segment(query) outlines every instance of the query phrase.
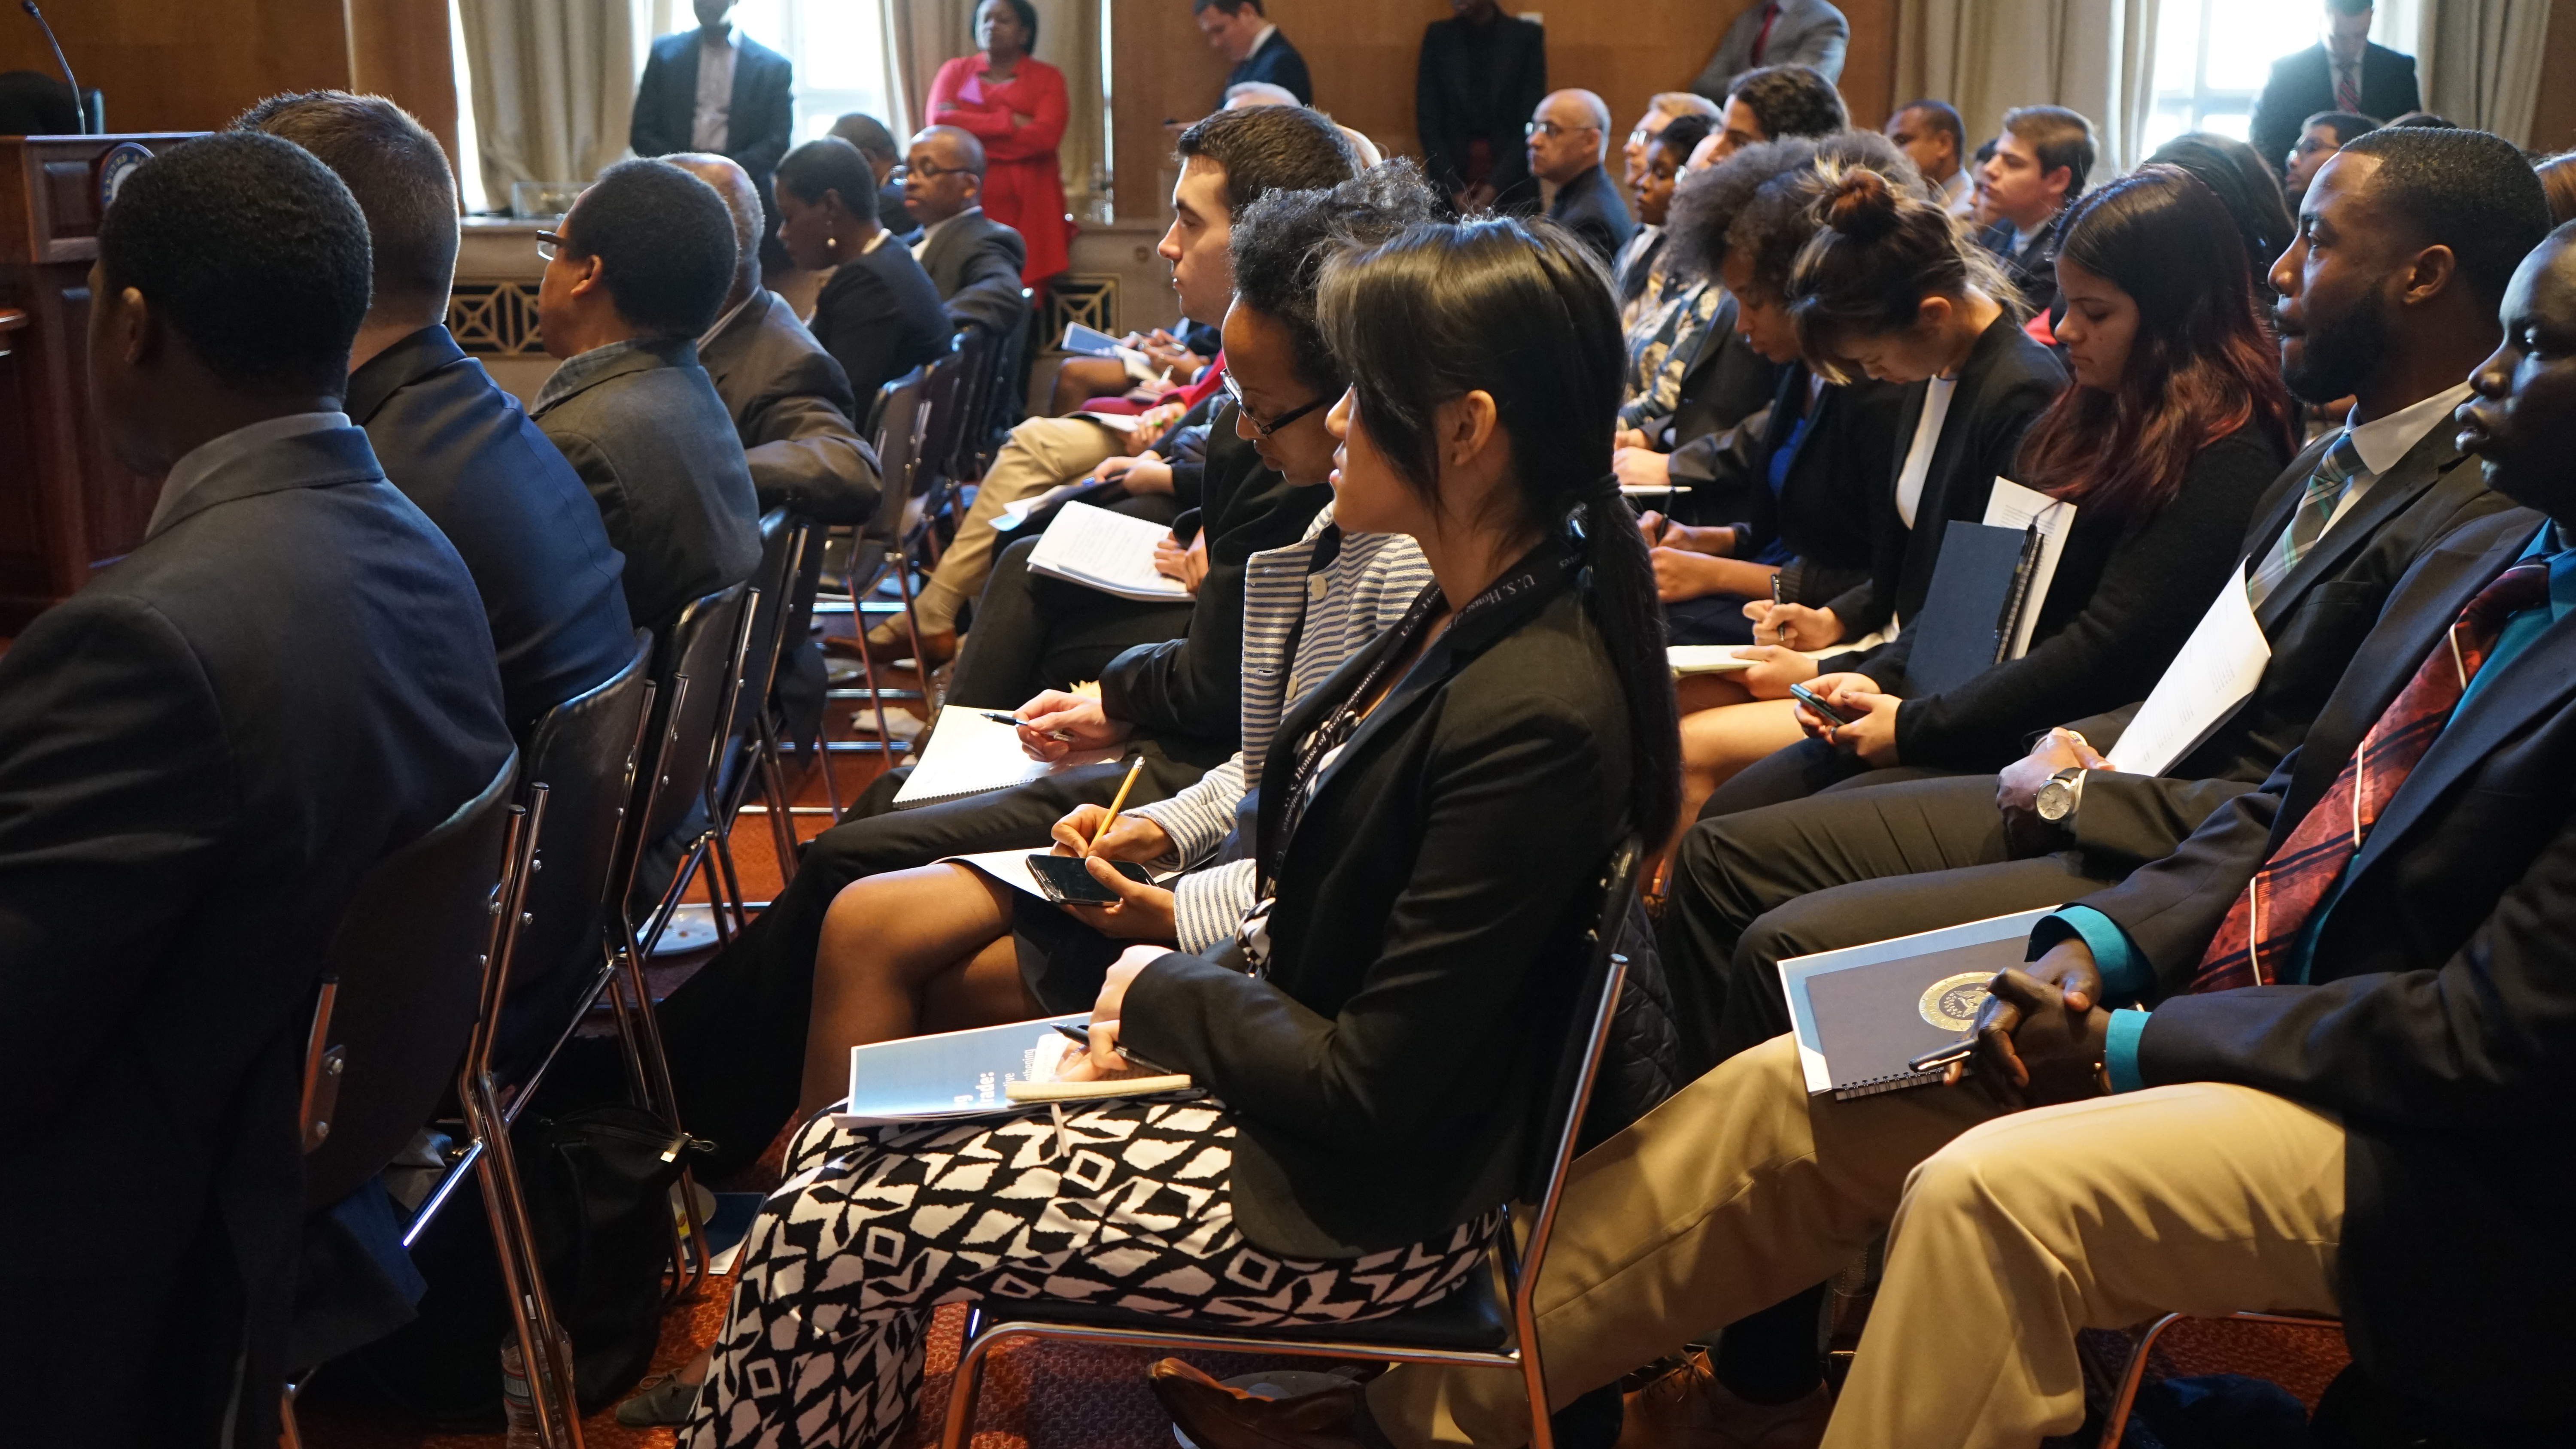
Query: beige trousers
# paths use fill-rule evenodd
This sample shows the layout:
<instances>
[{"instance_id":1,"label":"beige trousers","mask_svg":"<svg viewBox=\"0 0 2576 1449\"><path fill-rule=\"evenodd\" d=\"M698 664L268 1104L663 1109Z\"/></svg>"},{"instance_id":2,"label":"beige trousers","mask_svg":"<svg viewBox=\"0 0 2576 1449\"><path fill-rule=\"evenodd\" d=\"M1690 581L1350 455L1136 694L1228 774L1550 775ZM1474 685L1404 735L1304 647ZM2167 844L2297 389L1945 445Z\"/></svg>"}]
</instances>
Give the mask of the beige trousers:
<instances>
[{"instance_id":1,"label":"beige trousers","mask_svg":"<svg viewBox=\"0 0 2576 1449\"><path fill-rule=\"evenodd\" d=\"M1108 458L1122 452L1122 437L1106 426L1080 418L1031 418L1014 427L978 486L976 498L915 602L915 611L926 634L950 631L963 604L980 594L990 570L994 549L994 519L1006 506L1082 476Z\"/></svg>"},{"instance_id":2,"label":"beige trousers","mask_svg":"<svg viewBox=\"0 0 2576 1449\"><path fill-rule=\"evenodd\" d=\"M2079 1427L2084 1412L2075 1330L2131 1325L2162 1312L2335 1311L2335 1255L2342 1222L2344 1134L2333 1118L2250 1088L2198 1083L2001 1116L1974 1089L1921 1088L1843 1102L1807 1097L1793 1040L1784 1036L1724 1064L1576 1163L1539 1286L1539 1341L1555 1406L1833 1274L1884 1228L1891 1231L1887 1271L1825 1442L1828 1449L2027 1446ZM1518 1374L1405 1365L1371 1383L1371 1412L1399 1446L1470 1444L1502 1449L1526 1443L1528 1417Z\"/></svg>"}]
</instances>

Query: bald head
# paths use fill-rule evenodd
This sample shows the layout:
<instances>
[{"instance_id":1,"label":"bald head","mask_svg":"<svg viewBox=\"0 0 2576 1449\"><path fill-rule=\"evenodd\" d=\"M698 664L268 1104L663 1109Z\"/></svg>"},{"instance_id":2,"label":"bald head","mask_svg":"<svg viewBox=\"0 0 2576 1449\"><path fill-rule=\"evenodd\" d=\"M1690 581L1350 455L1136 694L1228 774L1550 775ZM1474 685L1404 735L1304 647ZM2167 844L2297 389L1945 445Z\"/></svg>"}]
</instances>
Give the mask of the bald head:
<instances>
[{"instance_id":1,"label":"bald head","mask_svg":"<svg viewBox=\"0 0 2576 1449\"><path fill-rule=\"evenodd\" d=\"M904 206L913 219L924 226L936 225L980 205L981 187L986 168L986 155L979 139L960 128L934 125L913 136L905 159Z\"/></svg>"},{"instance_id":2,"label":"bald head","mask_svg":"<svg viewBox=\"0 0 2576 1449\"><path fill-rule=\"evenodd\" d=\"M1610 121L1608 109L1599 96L1586 90L1570 89L1549 93L1534 111L1527 145L1532 173L1553 184L1563 185L1600 163L1606 154Z\"/></svg>"},{"instance_id":3,"label":"bald head","mask_svg":"<svg viewBox=\"0 0 2576 1449\"><path fill-rule=\"evenodd\" d=\"M744 168L726 156L704 153L679 153L662 158L705 181L723 199L733 219L737 246L737 265L733 282L719 315L727 313L747 299L763 282L759 256L764 218L759 192Z\"/></svg>"}]
</instances>

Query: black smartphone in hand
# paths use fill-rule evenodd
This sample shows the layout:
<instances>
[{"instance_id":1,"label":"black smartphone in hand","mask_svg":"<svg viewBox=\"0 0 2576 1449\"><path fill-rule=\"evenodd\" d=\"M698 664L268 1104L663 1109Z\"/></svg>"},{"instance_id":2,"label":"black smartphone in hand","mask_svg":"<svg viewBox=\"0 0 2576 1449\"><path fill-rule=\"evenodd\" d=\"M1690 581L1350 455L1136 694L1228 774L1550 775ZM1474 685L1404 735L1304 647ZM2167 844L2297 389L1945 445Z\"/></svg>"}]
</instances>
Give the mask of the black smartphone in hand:
<instances>
[{"instance_id":1,"label":"black smartphone in hand","mask_svg":"<svg viewBox=\"0 0 2576 1449\"><path fill-rule=\"evenodd\" d=\"M1835 726L1847 725L1852 721L1829 705L1804 682L1789 685L1791 696L1818 716Z\"/></svg>"},{"instance_id":2,"label":"black smartphone in hand","mask_svg":"<svg viewBox=\"0 0 2576 1449\"><path fill-rule=\"evenodd\" d=\"M1115 905L1119 899L1116 893L1087 872L1086 858L1048 854L1032 854L1026 858L1032 874L1050 901L1059 904ZM1152 884L1151 874L1141 864L1130 861L1113 861L1113 868L1121 875L1140 884Z\"/></svg>"}]
</instances>

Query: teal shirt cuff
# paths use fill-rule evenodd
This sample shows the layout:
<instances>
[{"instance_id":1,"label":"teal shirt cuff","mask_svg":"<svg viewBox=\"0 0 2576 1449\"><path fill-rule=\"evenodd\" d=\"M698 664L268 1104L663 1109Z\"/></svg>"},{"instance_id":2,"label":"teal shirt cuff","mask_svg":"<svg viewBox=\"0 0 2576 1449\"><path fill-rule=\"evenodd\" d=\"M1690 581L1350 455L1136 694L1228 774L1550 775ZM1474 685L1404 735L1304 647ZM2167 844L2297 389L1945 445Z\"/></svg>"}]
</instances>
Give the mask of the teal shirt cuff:
<instances>
[{"instance_id":1,"label":"teal shirt cuff","mask_svg":"<svg viewBox=\"0 0 2576 1449\"><path fill-rule=\"evenodd\" d=\"M2143 1000L2154 988L2153 972L2122 927L2104 913L2077 903L2045 917L2033 930L2027 958L2035 960L2049 948L2071 936L2081 939L2091 952L2103 981L2103 995L2106 1001Z\"/></svg>"},{"instance_id":2,"label":"teal shirt cuff","mask_svg":"<svg viewBox=\"0 0 2576 1449\"><path fill-rule=\"evenodd\" d=\"M2134 1092L2146 1088L2138 1064L2139 1043L2150 1015L2147 1011L2123 1009L2112 1012L2107 1031L2105 1066L2111 1089L2114 1093Z\"/></svg>"}]
</instances>

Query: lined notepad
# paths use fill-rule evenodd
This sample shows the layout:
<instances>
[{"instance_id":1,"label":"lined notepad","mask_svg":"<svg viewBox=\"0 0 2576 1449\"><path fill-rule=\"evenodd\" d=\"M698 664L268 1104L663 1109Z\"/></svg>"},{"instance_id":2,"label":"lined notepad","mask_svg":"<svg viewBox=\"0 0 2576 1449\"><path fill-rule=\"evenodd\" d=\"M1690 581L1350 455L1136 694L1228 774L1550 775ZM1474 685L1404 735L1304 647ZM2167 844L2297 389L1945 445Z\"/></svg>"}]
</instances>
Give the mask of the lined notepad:
<instances>
[{"instance_id":1,"label":"lined notepad","mask_svg":"<svg viewBox=\"0 0 2576 1449\"><path fill-rule=\"evenodd\" d=\"M1188 602L1192 596L1186 585L1155 570L1155 547L1170 534L1166 527L1072 500L1063 504L1027 561L1031 571L1124 598L1147 602Z\"/></svg>"}]
</instances>

